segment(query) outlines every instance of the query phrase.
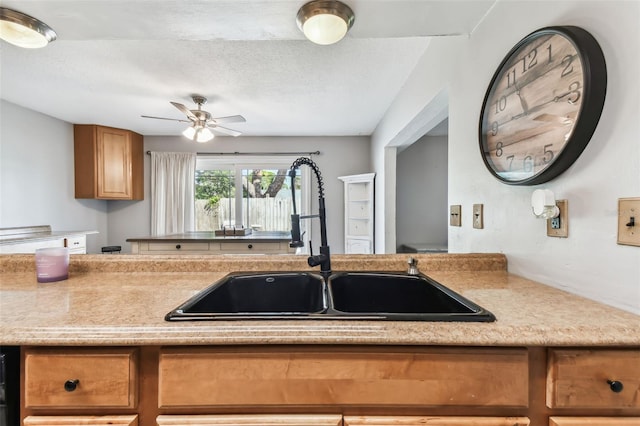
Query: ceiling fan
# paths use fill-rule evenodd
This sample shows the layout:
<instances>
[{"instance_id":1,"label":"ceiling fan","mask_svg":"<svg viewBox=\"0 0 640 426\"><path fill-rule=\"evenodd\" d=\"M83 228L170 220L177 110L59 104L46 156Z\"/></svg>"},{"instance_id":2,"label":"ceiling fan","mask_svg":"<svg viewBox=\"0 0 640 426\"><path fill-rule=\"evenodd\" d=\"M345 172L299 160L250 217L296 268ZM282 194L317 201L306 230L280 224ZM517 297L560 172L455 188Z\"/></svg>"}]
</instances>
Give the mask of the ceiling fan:
<instances>
[{"instance_id":1,"label":"ceiling fan","mask_svg":"<svg viewBox=\"0 0 640 426\"><path fill-rule=\"evenodd\" d=\"M211 140L214 136L212 130L216 132L236 137L242 134L241 132L221 126L219 125L223 123L246 122L245 117L238 115L223 117L214 117L208 112L200 108L208 101L205 97L197 95L192 96L193 101L198 107L194 110L190 110L182 104L175 102L169 102L187 116L188 120L159 117L142 115L141 117L191 123L191 124L183 133L184 136L196 142L206 142Z\"/></svg>"}]
</instances>

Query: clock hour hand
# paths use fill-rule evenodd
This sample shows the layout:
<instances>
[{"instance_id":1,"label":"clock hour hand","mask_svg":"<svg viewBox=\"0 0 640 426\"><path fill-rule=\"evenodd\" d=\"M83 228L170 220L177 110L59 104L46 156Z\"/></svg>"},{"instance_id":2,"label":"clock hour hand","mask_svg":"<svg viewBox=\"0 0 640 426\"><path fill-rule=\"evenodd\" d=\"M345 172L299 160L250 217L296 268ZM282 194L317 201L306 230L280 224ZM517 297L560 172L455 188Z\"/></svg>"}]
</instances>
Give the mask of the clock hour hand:
<instances>
[{"instance_id":1,"label":"clock hour hand","mask_svg":"<svg viewBox=\"0 0 640 426\"><path fill-rule=\"evenodd\" d=\"M529 109L527 104L523 97L522 97L520 88L518 87L517 83L515 83L516 93L520 101L523 111L523 115L529 114L528 113Z\"/></svg>"}]
</instances>

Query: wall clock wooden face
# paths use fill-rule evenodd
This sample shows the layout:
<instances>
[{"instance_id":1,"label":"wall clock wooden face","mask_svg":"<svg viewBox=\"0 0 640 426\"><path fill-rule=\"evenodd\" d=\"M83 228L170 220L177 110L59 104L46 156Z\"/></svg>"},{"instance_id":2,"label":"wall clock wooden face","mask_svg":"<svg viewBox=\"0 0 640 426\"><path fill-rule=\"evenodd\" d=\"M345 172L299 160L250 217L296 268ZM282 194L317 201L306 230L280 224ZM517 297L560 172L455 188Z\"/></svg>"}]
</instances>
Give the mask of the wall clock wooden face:
<instances>
[{"instance_id":1,"label":"wall clock wooden face","mask_svg":"<svg viewBox=\"0 0 640 426\"><path fill-rule=\"evenodd\" d=\"M486 166L495 177L507 184L520 185L534 185L549 181L564 171L579 157L591 138L601 114L605 97L607 80L605 59L598 43L588 32L578 27L566 26L544 28L528 35L509 52L495 73L485 96L480 119L479 137L481 153Z\"/></svg>"}]
</instances>

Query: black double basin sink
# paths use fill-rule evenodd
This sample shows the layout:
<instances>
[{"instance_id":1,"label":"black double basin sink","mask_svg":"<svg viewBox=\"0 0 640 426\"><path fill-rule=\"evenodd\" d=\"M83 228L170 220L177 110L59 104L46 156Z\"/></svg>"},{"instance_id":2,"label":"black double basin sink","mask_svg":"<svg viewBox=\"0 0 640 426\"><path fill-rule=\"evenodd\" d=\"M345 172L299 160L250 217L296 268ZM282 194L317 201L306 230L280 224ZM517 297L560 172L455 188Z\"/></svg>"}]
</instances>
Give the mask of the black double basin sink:
<instances>
[{"instance_id":1,"label":"black double basin sink","mask_svg":"<svg viewBox=\"0 0 640 426\"><path fill-rule=\"evenodd\" d=\"M309 272L272 272L268 273L232 273L202 291L164 316L167 321L193 321L245 319L335 319L410 321L449 321L488 322L495 321L495 316L485 309L423 274L413 275L391 272L335 272L326 280L320 275Z\"/></svg>"}]
</instances>

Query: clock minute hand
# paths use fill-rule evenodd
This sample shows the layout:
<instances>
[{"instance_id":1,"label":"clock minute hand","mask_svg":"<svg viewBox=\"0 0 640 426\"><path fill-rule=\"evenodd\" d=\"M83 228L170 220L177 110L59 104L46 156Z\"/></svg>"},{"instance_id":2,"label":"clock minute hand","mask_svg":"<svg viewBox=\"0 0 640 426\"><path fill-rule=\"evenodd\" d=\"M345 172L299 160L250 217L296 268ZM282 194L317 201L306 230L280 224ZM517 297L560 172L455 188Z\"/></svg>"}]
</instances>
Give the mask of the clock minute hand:
<instances>
[{"instance_id":1,"label":"clock minute hand","mask_svg":"<svg viewBox=\"0 0 640 426\"><path fill-rule=\"evenodd\" d=\"M556 96L550 100L541 104L535 106L530 109L529 112L533 112L536 111L552 102L558 102L563 98L567 97L569 95L578 92L572 91L568 91ZM579 97L579 92L578 94L578 98L571 100L573 99L567 99L567 102L571 104L575 103Z\"/></svg>"}]
</instances>

